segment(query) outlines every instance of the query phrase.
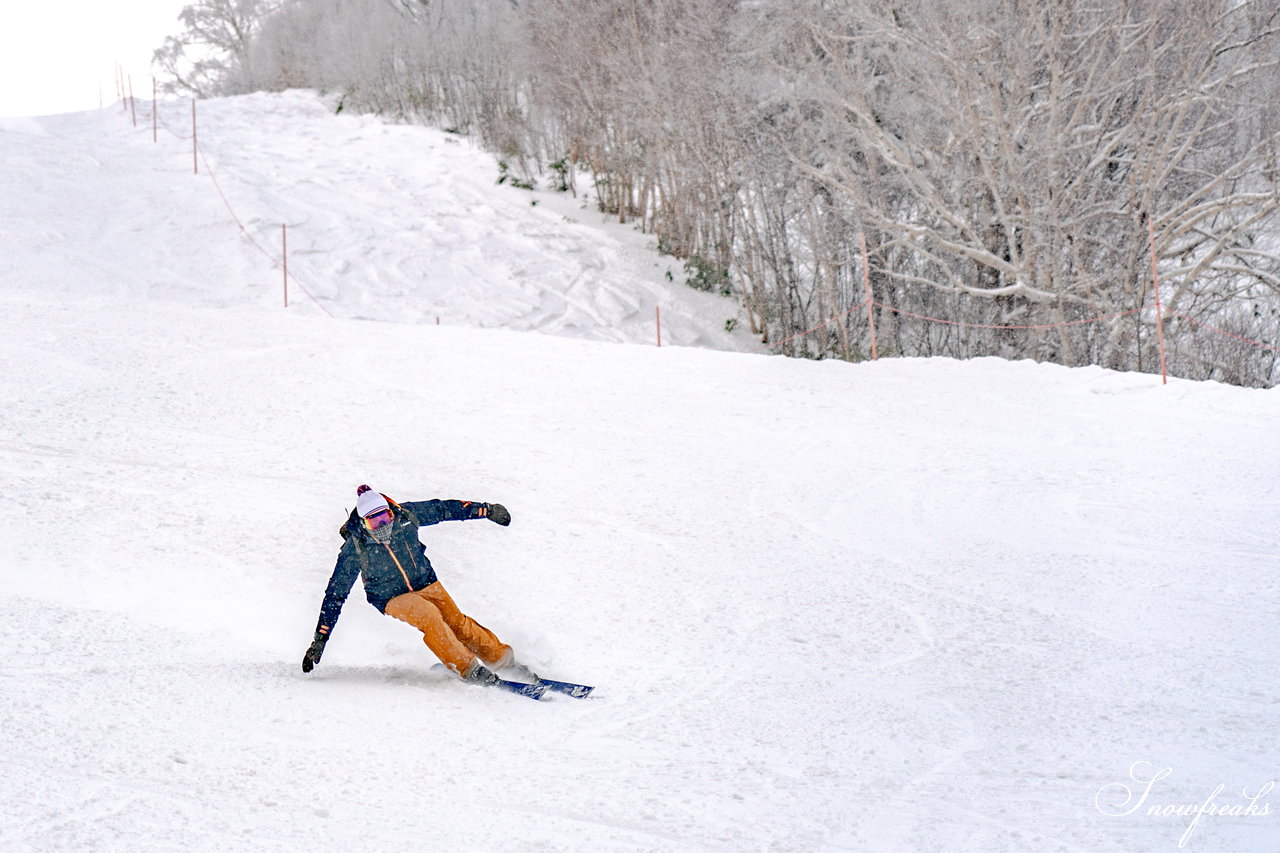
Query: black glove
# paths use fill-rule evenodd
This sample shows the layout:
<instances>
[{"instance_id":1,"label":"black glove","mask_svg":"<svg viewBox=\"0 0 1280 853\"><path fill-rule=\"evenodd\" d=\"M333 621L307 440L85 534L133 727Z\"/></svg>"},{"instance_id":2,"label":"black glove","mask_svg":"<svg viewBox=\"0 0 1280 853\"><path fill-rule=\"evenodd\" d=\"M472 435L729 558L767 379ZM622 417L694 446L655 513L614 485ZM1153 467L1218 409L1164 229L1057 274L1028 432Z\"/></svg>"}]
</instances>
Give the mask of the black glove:
<instances>
[{"instance_id":1,"label":"black glove","mask_svg":"<svg viewBox=\"0 0 1280 853\"><path fill-rule=\"evenodd\" d=\"M312 643L305 654L303 659L302 666L304 673L309 673L320 662L327 639L327 635L317 631Z\"/></svg>"},{"instance_id":2,"label":"black glove","mask_svg":"<svg viewBox=\"0 0 1280 853\"><path fill-rule=\"evenodd\" d=\"M503 526L508 526L511 522L511 516L509 512L503 505L496 503L490 503L488 506L488 518L492 521Z\"/></svg>"}]
</instances>

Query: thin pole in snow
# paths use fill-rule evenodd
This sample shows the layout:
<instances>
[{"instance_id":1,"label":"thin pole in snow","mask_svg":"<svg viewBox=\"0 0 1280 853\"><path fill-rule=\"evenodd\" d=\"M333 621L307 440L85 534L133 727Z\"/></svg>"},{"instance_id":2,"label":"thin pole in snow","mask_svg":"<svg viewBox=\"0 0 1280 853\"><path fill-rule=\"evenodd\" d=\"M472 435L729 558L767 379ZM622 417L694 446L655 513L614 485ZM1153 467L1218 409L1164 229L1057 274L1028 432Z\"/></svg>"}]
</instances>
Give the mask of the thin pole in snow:
<instances>
[{"instance_id":1,"label":"thin pole in snow","mask_svg":"<svg viewBox=\"0 0 1280 853\"><path fill-rule=\"evenodd\" d=\"M1148 215L1149 237L1153 276L1153 282L1157 319L1157 326L1161 366L1162 384L1167 384L1166 354L1163 328L1162 307L1160 295L1156 252L1154 239L1154 218Z\"/></svg>"},{"instance_id":2,"label":"thin pole in snow","mask_svg":"<svg viewBox=\"0 0 1280 853\"><path fill-rule=\"evenodd\" d=\"M865 236L865 232L860 232L861 248L863 262L865 290L870 336L872 360L878 360L872 296L869 275L869 264Z\"/></svg>"},{"instance_id":3,"label":"thin pole in snow","mask_svg":"<svg viewBox=\"0 0 1280 853\"><path fill-rule=\"evenodd\" d=\"M282 223L282 255L283 277L284 307L288 308L288 278L287 255L287 223Z\"/></svg>"},{"instance_id":4,"label":"thin pole in snow","mask_svg":"<svg viewBox=\"0 0 1280 853\"><path fill-rule=\"evenodd\" d=\"M131 114L132 116L132 124L135 129L137 125L136 116L136 102L134 98L132 86L132 78L130 73L128 80L128 90Z\"/></svg>"},{"instance_id":5,"label":"thin pole in snow","mask_svg":"<svg viewBox=\"0 0 1280 853\"><path fill-rule=\"evenodd\" d=\"M198 174L198 157L196 109L196 101L194 97L191 102L192 114L192 130L193 152L193 173Z\"/></svg>"},{"instance_id":6,"label":"thin pole in snow","mask_svg":"<svg viewBox=\"0 0 1280 853\"><path fill-rule=\"evenodd\" d=\"M656 334L657 332L657 346L660 348L662 344L661 339L661 325L660 306L655 306Z\"/></svg>"},{"instance_id":7,"label":"thin pole in snow","mask_svg":"<svg viewBox=\"0 0 1280 853\"><path fill-rule=\"evenodd\" d=\"M153 129L153 143L158 142L158 110L157 87L156 79L153 76L153 96L152 107Z\"/></svg>"}]
</instances>

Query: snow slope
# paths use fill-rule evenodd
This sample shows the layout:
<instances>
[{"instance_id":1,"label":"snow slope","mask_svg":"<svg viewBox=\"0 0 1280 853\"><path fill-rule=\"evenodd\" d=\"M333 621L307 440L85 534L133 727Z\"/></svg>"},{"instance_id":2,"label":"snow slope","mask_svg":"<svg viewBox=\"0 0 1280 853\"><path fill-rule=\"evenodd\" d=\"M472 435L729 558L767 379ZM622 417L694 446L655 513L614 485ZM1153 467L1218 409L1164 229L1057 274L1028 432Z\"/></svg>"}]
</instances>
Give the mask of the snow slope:
<instances>
[{"instance_id":1,"label":"snow slope","mask_svg":"<svg viewBox=\"0 0 1280 853\"><path fill-rule=\"evenodd\" d=\"M201 102L198 118L201 175L193 175L189 102L161 102L158 142L153 142L148 106L135 128L118 106L94 113L0 121L6 149L5 196L19 203L7 210L0 270L46 292L81 293L86 289L205 306L275 308L282 303L282 277L278 267L283 225L288 225L289 267L296 280L289 300L300 313L341 318L530 330L608 341L654 342L655 307L662 307L664 343L753 349L751 338L725 334L724 323L739 313L733 301L684 287L681 263L654 252L652 240L630 228L606 229L590 198L496 186L500 171L494 159L459 137L428 128L390 125L372 117L334 116L331 107L309 92L294 92ZM93 272L98 284L66 273L70 265ZM240 235L234 215L261 251Z\"/></svg>"},{"instance_id":2,"label":"snow slope","mask_svg":"<svg viewBox=\"0 0 1280 853\"><path fill-rule=\"evenodd\" d=\"M290 92L205 103L209 161L252 234L268 240L286 207L300 271L320 300L279 309L278 274L238 233L208 181L184 173L179 140L155 146L112 110L0 125L0 401L0 502L7 522L0 576L0 850L645 850L1086 851L1280 849L1277 681L1280 392L988 359L810 363L724 350L751 345L723 334L724 303L665 282L661 260L632 231L552 211L555 198L493 186L493 160L436 132L329 115L313 96ZM436 671L413 630L370 609L355 589L319 669L299 671L356 485L365 481L398 498L458 497L506 503L514 524L448 523L423 532L433 561L457 601L550 675L599 684L596 699L536 702L463 685ZM1148 807L1250 804L1264 814L1161 816ZM658 301L680 347L648 346Z\"/></svg>"}]
</instances>

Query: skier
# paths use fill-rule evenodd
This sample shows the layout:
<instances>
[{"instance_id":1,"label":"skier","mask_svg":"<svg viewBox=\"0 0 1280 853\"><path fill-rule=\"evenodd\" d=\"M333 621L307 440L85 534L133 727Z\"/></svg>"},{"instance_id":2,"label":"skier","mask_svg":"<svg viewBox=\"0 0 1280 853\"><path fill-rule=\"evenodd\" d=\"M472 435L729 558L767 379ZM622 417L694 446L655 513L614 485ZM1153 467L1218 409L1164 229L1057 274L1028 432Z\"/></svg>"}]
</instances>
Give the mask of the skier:
<instances>
[{"instance_id":1,"label":"skier","mask_svg":"<svg viewBox=\"0 0 1280 853\"><path fill-rule=\"evenodd\" d=\"M303 657L302 670L309 673L318 663L357 575L361 575L368 602L382 612L420 629L426 645L451 672L465 680L488 685L503 681L492 671L515 663L512 649L488 629L463 614L440 583L418 537L419 528L444 521L486 518L507 527L512 517L502 504L449 500L427 500L399 504L365 485L358 487L356 507L339 530L345 540L327 588L313 641Z\"/></svg>"}]
</instances>

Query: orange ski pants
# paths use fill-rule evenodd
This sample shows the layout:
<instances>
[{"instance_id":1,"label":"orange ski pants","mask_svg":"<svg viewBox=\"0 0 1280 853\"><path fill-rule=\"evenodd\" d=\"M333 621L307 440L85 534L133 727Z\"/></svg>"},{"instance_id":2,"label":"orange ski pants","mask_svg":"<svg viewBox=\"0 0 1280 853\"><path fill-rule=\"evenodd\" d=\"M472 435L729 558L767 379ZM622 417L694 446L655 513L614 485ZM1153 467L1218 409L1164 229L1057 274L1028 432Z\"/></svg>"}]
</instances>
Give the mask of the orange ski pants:
<instances>
[{"instance_id":1,"label":"orange ski pants","mask_svg":"<svg viewBox=\"0 0 1280 853\"><path fill-rule=\"evenodd\" d=\"M510 646L502 643L494 633L461 612L441 583L437 581L423 589L400 595L390 600L385 609L386 614L409 624L422 631L424 642L434 655L459 677L465 676L475 658L492 667L501 666L509 660L512 653Z\"/></svg>"}]
</instances>

